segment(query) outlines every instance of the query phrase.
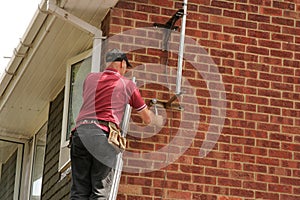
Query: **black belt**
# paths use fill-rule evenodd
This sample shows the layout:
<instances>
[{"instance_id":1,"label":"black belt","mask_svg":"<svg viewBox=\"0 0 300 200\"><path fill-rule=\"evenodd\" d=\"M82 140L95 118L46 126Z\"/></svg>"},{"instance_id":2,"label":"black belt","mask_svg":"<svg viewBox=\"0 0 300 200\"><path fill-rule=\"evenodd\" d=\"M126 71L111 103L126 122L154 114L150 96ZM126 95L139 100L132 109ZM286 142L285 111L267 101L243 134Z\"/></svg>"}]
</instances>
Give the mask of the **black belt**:
<instances>
[{"instance_id":1,"label":"black belt","mask_svg":"<svg viewBox=\"0 0 300 200\"><path fill-rule=\"evenodd\" d=\"M79 127L81 125L90 125L94 124L103 125L109 127L109 122L101 120L93 119L84 119L86 120L81 120L76 123L77 127ZM71 135L74 136L78 136L78 134L75 128L75 131L72 131Z\"/></svg>"},{"instance_id":2,"label":"black belt","mask_svg":"<svg viewBox=\"0 0 300 200\"><path fill-rule=\"evenodd\" d=\"M109 122L103 120L91 119L84 119L86 120L81 120L78 122L77 123L78 127L79 125L88 124L94 124L103 125L108 127L109 123Z\"/></svg>"}]
</instances>

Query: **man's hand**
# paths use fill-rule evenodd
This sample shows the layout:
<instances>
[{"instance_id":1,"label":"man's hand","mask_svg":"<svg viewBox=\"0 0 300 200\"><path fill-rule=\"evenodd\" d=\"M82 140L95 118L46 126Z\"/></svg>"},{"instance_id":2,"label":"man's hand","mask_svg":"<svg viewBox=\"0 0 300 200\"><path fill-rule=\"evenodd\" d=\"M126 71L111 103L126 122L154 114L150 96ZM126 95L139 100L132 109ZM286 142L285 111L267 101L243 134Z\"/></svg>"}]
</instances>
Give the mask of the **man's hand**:
<instances>
[{"instance_id":1,"label":"man's hand","mask_svg":"<svg viewBox=\"0 0 300 200\"><path fill-rule=\"evenodd\" d=\"M149 114L151 119L151 123L148 125L152 125L156 126L161 127L165 124L162 123L164 122L163 117L162 115L156 115L151 111L149 109L149 113L151 114Z\"/></svg>"},{"instance_id":2,"label":"man's hand","mask_svg":"<svg viewBox=\"0 0 300 200\"><path fill-rule=\"evenodd\" d=\"M141 117L143 121L146 125L154 125L160 127L161 127L165 124L162 123L164 122L163 117L162 115L155 115L154 112L153 112L147 108L146 108L141 111L137 113L141 116Z\"/></svg>"}]
</instances>

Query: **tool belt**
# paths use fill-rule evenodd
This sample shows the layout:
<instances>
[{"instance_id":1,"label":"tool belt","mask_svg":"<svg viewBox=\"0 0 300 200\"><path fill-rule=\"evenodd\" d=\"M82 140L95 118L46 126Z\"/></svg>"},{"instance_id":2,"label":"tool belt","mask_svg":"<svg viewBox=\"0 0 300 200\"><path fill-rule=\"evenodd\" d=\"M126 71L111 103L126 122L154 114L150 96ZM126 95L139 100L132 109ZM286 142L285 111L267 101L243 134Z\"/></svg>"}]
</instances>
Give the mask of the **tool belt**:
<instances>
[{"instance_id":1,"label":"tool belt","mask_svg":"<svg viewBox=\"0 0 300 200\"><path fill-rule=\"evenodd\" d=\"M108 143L111 144L114 149L119 153L119 152L123 152L126 148L126 138L121 135L121 131L120 130L116 125L115 123L101 120L97 120L93 119L94 120L83 120L78 123L81 124L97 124L107 126L109 129L108 139Z\"/></svg>"},{"instance_id":2,"label":"tool belt","mask_svg":"<svg viewBox=\"0 0 300 200\"><path fill-rule=\"evenodd\" d=\"M121 132L119 128L117 128L116 124L112 123L113 122L108 122L109 132L108 143L110 143L115 149L118 153L121 152L123 152L126 148L126 138L121 135Z\"/></svg>"}]
</instances>

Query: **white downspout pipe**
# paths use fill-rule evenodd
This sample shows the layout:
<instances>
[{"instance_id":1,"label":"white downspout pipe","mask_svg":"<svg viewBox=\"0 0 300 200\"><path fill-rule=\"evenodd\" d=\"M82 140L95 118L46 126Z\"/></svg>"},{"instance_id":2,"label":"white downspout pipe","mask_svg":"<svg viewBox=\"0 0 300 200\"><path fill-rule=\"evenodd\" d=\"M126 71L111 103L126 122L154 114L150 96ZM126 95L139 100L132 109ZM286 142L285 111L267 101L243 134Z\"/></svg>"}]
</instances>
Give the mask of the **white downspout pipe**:
<instances>
[{"instance_id":1,"label":"white downspout pipe","mask_svg":"<svg viewBox=\"0 0 300 200\"><path fill-rule=\"evenodd\" d=\"M181 93L181 88L182 74L183 56L184 51L185 33L186 26L187 8L188 0L183 0L183 6L184 12L182 20L181 30L180 37L179 51L178 60L177 76L176 87L176 95L180 95Z\"/></svg>"},{"instance_id":2,"label":"white downspout pipe","mask_svg":"<svg viewBox=\"0 0 300 200\"><path fill-rule=\"evenodd\" d=\"M89 33L87 34L92 34L92 36L94 36L93 46L92 59L92 64L91 71L94 72L100 72L101 52L102 39L106 39L102 35L102 31L96 27L69 13L65 10L56 5L53 1L54 0L48 0L47 5L47 11L64 20L74 25L83 31Z\"/></svg>"}]
</instances>

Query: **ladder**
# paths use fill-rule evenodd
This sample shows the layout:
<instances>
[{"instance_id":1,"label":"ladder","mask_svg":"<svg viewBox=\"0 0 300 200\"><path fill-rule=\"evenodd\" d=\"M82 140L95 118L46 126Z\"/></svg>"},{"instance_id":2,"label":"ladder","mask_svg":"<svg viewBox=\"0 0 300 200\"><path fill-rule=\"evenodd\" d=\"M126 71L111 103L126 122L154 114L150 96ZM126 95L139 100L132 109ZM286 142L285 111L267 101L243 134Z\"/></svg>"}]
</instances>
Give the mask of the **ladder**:
<instances>
[{"instance_id":1,"label":"ladder","mask_svg":"<svg viewBox=\"0 0 300 200\"><path fill-rule=\"evenodd\" d=\"M117 159L113 176L113 178L110 192L109 199L110 200L116 200L118 192L119 184L121 176L121 174L123 166L123 154L122 152L117 155ZM121 135L124 137L126 137L127 131L128 131L129 121L131 113L131 107L128 103L125 108L124 114L121 126L121 131L122 129ZM136 83L135 78L134 76L132 80L135 84Z\"/></svg>"}]
</instances>

